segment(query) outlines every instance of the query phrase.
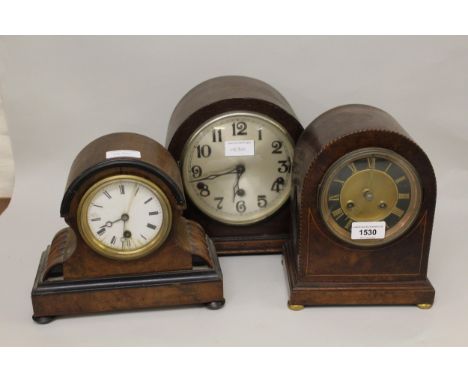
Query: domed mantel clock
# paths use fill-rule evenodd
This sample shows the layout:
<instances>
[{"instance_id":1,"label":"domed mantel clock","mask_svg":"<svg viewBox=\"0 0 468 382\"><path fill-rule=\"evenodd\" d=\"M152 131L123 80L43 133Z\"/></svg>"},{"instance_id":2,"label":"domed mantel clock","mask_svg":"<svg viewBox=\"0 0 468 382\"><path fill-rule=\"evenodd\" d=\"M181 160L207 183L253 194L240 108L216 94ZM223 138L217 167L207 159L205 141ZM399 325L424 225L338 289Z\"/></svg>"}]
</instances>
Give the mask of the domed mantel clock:
<instances>
[{"instance_id":1,"label":"domed mantel clock","mask_svg":"<svg viewBox=\"0 0 468 382\"><path fill-rule=\"evenodd\" d=\"M285 98L271 86L259 80L240 76L226 76L211 79L200 84L188 92L177 105L170 120L167 141L168 149L179 163L188 200L186 216L200 222L214 242L219 254L280 253L285 240L289 234L290 219L289 202L292 163L295 143L303 129Z\"/></svg>"},{"instance_id":2,"label":"domed mantel clock","mask_svg":"<svg viewBox=\"0 0 468 382\"><path fill-rule=\"evenodd\" d=\"M32 293L33 319L40 323L46 323L56 316L192 304L205 304L214 309L224 305L222 275L213 244L199 224L182 217L182 212L186 206L182 183L176 162L165 148L151 139L141 135L130 133L116 133L101 137L90 143L79 153L72 165L61 207L61 215L69 226L56 234L51 244L42 255Z\"/></svg>"},{"instance_id":3,"label":"domed mantel clock","mask_svg":"<svg viewBox=\"0 0 468 382\"><path fill-rule=\"evenodd\" d=\"M428 308L432 305L435 292L427 277L428 260L436 197L436 179L428 157L391 115L381 110L367 105L348 105L335 108L321 115L308 126L297 144L293 173L294 189L292 196L292 219L294 230L293 240L285 245L285 261L290 291L289 308L299 310L305 305L405 304Z\"/></svg>"}]
</instances>

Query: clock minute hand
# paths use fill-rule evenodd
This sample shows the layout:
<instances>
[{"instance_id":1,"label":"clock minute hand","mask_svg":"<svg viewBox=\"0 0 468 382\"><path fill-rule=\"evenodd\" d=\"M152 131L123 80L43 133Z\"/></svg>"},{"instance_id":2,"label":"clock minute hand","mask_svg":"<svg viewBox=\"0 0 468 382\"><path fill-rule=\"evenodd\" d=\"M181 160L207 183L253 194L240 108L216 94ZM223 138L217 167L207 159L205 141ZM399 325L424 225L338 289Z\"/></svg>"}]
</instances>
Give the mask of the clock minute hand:
<instances>
[{"instance_id":1,"label":"clock minute hand","mask_svg":"<svg viewBox=\"0 0 468 382\"><path fill-rule=\"evenodd\" d=\"M230 174L235 174L239 172L237 166L235 168L221 173L215 174L210 175L202 178L198 178L191 181L190 181L191 183L200 181L205 180L211 180L216 178L222 176Z\"/></svg>"}]
</instances>

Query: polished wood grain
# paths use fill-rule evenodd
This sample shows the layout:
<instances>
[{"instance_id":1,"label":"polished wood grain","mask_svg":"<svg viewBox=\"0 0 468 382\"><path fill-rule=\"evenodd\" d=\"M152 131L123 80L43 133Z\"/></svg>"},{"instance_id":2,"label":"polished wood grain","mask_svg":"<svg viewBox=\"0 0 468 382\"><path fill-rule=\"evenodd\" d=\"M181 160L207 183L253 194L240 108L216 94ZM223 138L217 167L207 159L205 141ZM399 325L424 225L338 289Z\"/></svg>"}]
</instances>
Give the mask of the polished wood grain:
<instances>
[{"instance_id":1,"label":"polished wood grain","mask_svg":"<svg viewBox=\"0 0 468 382\"><path fill-rule=\"evenodd\" d=\"M295 143L303 129L286 99L275 89L265 82L252 78L240 76L224 76L208 80L198 85L188 92L179 102L173 112L169 124L166 145L173 156L180 163L182 151L186 142L194 131L206 121L223 113L235 111L248 111L263 114L275 120L287 130ZM285 240L289 237L290 227L289 203L287 203L274 214L268 218L260 222L246 226L236 226L224 224L209 217L199 210L189 199L185 216L198 222L204 227L207 233L214 241L219 255L243 255L254 254L279 253Z\"/></svg>"},{"instance_id":2,"label":"polished wood grain","mask_svg":"<svg viewBox=\"0 0 468 382\"><path fill-rule=\"evenodd\" d=\"M214 267L206 268L196 268L186 271L149 273L116 277L69 281L58 278L49 282L42 282L41 278L44 272L52 248L48 248L42 255L32 292L32 301L34 313L33 318L37 323L48 323L53 317L134 310L187 305L205 305L212 309L216 309L224 305L222 274L214 249L214 245L207 239L206 244Z\"/></svg>"},{"instance_id":3,"label":"polished wood grain","mask_svg":"<svg viewBox=\"0 0 468 382\"><path fill-rule=\"evenodd\" d=\"M431 163L424 152L394 118L382 110L366 105L345 105L331 110L321 115L308 126L297 144L293 172L295 186L291 201L293 207L292 222L294 229L293 240L285 246L285 262L290 288L290 305L369 304L432 304L435 292L427 277L427 269L436 198L436 179ZM391 150L401 155L415 167L420 179L423 193L422 204L412 228L394 241L377 247L361 247L341 241L331 233L321 217L318 204L320 185L328 168L340 158L351 151L366 147L379 147Z\"/></svg>"},{"instance_id":4,"label":"polished wood grain","mask_svg":"<svg viewBox=\"0 0 468 382\"><path fill-rule=\"evenodd\" d=\"M79 153L71 167L61 208L61 214L69 227L61 230L54 237L49 248L43 253L32 292L33 317L37 322L46 323L53 316L114 311L189 304L210 304L211 308L221 307L224 303L222 277L214 246L199 224L182 217L185 201L180 175L176 162L164 147L157 142L145 136L129 133L117 133L102 137L92 142ZM81 236L78 228L77 213L79 204L86 191L99 180L118 174L138 175L158 185L167 197L170 205L173 223L168 237L161 246L145 256L134 260L119 261L102 256L89 247ZM141 152L141 158L120 158L106 159L106 152L114 150L135 150Z\"/></svg>"},{"instance_id":5,"label":"polished wood grain","mask_svg":"<svg viewBox=\"0 0 468 382\"><path fill-rule=\"evenodd\" d=\"M72 164L66 185L66 192L61 207L61 215L65 217L70 212L70 205L76 192L80 190L83 182L94 182L113 169L116 174L129 170L139 172L143 176L156 175L157 181L165 187L170 189L181 209L186 207L181 176L175 160L165 148L157 142L145 136L134 133L114 133L96 139L81 150ZM140 152L142 158L120 158L106 159L106 153L115 150L131 150Z\"/></svg>"}]
</instances>

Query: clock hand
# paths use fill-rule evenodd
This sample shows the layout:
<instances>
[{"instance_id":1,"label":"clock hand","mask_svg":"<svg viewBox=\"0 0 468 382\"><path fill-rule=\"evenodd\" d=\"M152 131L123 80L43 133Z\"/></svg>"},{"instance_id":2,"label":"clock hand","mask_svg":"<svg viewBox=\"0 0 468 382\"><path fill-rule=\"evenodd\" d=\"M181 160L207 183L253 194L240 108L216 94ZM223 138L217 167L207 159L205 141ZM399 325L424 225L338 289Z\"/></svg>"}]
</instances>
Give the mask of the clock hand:
<instances>
[{"instance_id":1,"label":"clock hand","mask_svg":"<svg viewBox=\"0 0 468 382\"><path fill-rule=\"evenodd\" d=\"M132 192L132 194L129 200L128 206L127 207L126 214L129 214L131 206L132 206L134 200L139 188L138 184L135 183L135 192Z\"/></svg>"},{"instance_id":2,"label":"clock hand","mask_svg":"<svg viewBox=\"0 0 468 382\"><path fill-rule=\"evenodd\" d=\"M120 220L119 218L118 220L111 222L113 221L108 221L103 225L98 228L111 227L112 227L113 223L114 223Z\"/></svg>"},{"instance_id":3,"label":"clock hand","mask_svg":"<svg viewBox=\"0 0 468 382\"><path fill-rule=\"evenodd\" d=\"M235 200L236 195L240 193L241 189L240 191L239 184L240 178L245 171L245 169L244 165L240 165L236 166L236 172L237 174L235 183L233 189L233 203Z\"/></svg>"},{"instance_id":4,"label":"clock hand","mask_svg":"<svg viewBox=\"0 0 468 382\"><path fill-rule=\"evenodd\" d=\"M126 212L122 215L123 225L123 232L121 240L122 240L122 250L124 247L124 242L126 241L130 242L132 240L132 236L131 231L126 230L126 223L129 219L130 210L136 195L139 189L138 185L136 183L135 188L135 192L133 192L130 198L127 208Z\"/></svg>"},{"instance_id":5,"label":"clock hand","mask_svg":"<svg viewBox=\"0 0 468 382\"><path fill-rule=\"evenodd\" d=\"M238 166L235 167L235 168L221 173L215 174L210 175L202 178L198 178L191 181L189 182L196 182L204 180L211 180L221 176L238 173Z\"/></svg>"},{"instance_id":6,"label":"clock hand","mask_svg":"<svg viewBox=\"0 0 468 382\"><path fill-rule=\"evenodd\" d=\"M130 217L126 214L122 214L122 216L118 219L114 221L108 221L103 225L99 228L109 227L108 228L112 227L113 224L121 220L125 222Z\"/></svg>"}]
</instances>

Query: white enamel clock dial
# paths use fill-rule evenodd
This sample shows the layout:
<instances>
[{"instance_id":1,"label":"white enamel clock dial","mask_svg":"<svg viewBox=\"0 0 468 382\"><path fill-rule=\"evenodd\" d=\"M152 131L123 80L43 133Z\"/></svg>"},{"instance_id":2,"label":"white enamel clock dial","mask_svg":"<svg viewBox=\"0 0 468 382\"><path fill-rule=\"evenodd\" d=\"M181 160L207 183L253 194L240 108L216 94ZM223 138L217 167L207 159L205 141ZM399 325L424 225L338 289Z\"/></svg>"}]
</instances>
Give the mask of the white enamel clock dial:
<instances>
[{"instance_id":1,"label":"white enamel clock dial","mask_svg":"<svg viewBox=\"0 0 468 382\"><path fill-rule=\"evenodd\" d=\"M235 225L246 225L260 221L272 215L288 200L291 186L291 168L293 157L293 141L285 129L273 120L263 115L249 112L234 112L224 114L210 120L195 131L186 144L182 156L182 172L185 189L191 200L203 213L220 222Z\"/></svg>"},{"instance_id":2,"label":"white enamel clock dial","mask_svg":"<svg viewBox=\"0 0 468 382\"><path fill-rule=\"evenodd\" d=\"M144 256L163 243L170 229L171 218L169 202L159 187L143 178L130 175L120 175L107 178L97 183L89 189L83 198L78 209L80 230L86 242L99 253L105 256L117 259L133 259Z\"/></svg>"}]
</instances>

